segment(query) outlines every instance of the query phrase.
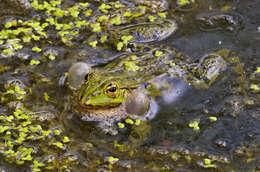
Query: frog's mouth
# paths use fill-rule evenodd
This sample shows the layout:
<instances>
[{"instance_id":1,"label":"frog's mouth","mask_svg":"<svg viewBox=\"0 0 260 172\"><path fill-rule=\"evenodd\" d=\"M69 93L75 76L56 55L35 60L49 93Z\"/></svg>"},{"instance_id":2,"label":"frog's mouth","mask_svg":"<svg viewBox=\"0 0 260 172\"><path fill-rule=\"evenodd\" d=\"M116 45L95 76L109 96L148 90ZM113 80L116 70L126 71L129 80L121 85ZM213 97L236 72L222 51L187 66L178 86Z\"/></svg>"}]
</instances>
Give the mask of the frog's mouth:
<instances>
[{"instance_id":1,"label":"frog's mouth","mask_svg":"<svg viewBox=\"0 0 260 172\"><path fill-rule=\"evenodd\" d=\"M83 108L87 110L94 109L109 109L118 107L123 103L112 103L104 105L96 105L88 104L85 102L79 101L79 105Z\"/></svg>"}]
</instances>

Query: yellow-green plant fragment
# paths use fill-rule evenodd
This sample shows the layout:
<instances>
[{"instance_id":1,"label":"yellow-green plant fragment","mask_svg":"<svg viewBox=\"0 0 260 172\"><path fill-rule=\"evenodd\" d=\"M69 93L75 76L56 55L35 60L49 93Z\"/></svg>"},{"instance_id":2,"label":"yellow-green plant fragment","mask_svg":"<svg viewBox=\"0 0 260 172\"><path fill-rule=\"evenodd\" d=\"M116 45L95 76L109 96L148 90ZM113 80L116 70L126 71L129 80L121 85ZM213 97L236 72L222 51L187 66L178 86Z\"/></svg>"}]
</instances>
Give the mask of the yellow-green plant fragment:
<instances>
[{"instance_id":1,"label":"yellow-green plant fragment","mask_svg":"<svg viewBox=\"0 0 260 172\"><path fill-rule=\"evenodd\" d=\"M112 156L111 156L109 157L108 158L108 162L111 163L117 162L119 159Z\"/></svg>"},{"instance_id":2,"label":"yellow-green plant fragment","mask_svg":"<svg viewBox=\"0 0 260 172\"><path fill-rule=\"evenodd\" d=\"M212 116L208 118L211 120L209 121L213 122L217 121L217 117Z\"/></svg>"},{"instance_id":3,"label":"yellow-green plant fragment","mask_svg":"<svg viewBox=\"0 0 260 172\"><path fill-rule=\"evenodd\" d=\"M49 55L48 58L53 61L53 59L54 61L56 57L53 55Z\"/></svg>"},{"instance_id":4,"label":"yellow-green plant fragment","mask_svg":"<svg viewBox=\"0 0 260 172\"><path fill-rule=\"evenodd\" d=\"M207 168L213 168L216 166L213 164L211 164L211 160L207 158L205 158L204 161L204 166L202 167Z\"/></svg>"},{"instance_id":5,"label":"yellow-green plant fragment","mask_svg":"<svg viewBox=\"0 0 260 172\"><path fill-rule=\"evenodd\" d=\"M106 35L103 35L102 37L101 35L100 42L103 43L107 40L107 36Z\"/></svg>"},{"instance_id":6,"label":"yellow-green plant fragment","mask_svg":"<svg viewBox=\"0 0 260 172\"><path fill-rule=\"evenodd\" d=\"M96 47L96 46L98 42L99 41L93 41L89 43L90 46L95 47Z\"/></svg>"},{"instance_id":7,"label":"yellow-green plant fragment","mask_svg":"<svg viewBox=\"0 0 260 172\"><path fill-rule=\"evenodd\" d=\"M87 6L88 8L89 3L87 2L85 3L79 3L79 5L86 8Z\"/></svg>"},{"instance_id":8,"label":"yellow-green plant fragment","mask_svg":"<svg viewBox=\"0 0 260 172\"><path fill-rule=\"evenodd\" d=\"M121 51L124 45L123 42L118 42L117 45L117 50L120 51Z\"/></svg>"},{"instance_id":9,"label":"yellow-green plant fragment","mask_svg":"<svg viewBox=\"0 0 260 172\"><path fill-rule=\"evenodd\" d=\"M174 62L170 62L170 66L172 67L176 65Z\"/></svg>"},{"instance_id":10,"label":"yellow-green plant fragment","mask_svg":"<svg viewBox=\"0 0 260 172\"><path fill-rule=\"evenodd\" d=\"M132 13L128 11L127 11L122 15L125 17L131 17L132 15Z\"/></svg>"},{"instance_id":11,"label":"yellow-green plant fragment","mask_svg":"<svg viewBox=\"0 0 260 172\"><path fill-rule=\"evenodd\" d=\"M136 71L139 70L139 66L136 65L136 62L132 61L125 61L124 64L125 68L128 70Z\"/></svg>"},{"instance_id":12,"label":"yellow-green plant fragment","mask_svg":"<svg viewBox=\"0 0 260 172\"><path fill-rule=\"evenodd\" d=\"M141 120L139 119L138 118L135 122L135 125L138 126L141 124Z\"/></svg>"},{"instance_id":13,"label":"yellow-green plant fragment","mask_svg":"<svg viewBox=\"0 0 260 172\"><path fill-rule=\"evenodd\" d=\"M119 25L121 24L121 17L119 16L116 17L110 20L110 24Z\"/></svg>"},{"instance_id":14,"label":"yellow-green plant fragment","mask_svg":"<svg viewBox=\"0 0 260 172\"><path fill-rule=\"evenodd\" d=\"M99 6L99 10L106 13L106 11L107 13L110 8L111 10L111 6L104 3Z\"/></svg>"},{"instance_id":15,"label":"yellow-green plant fragment","mask_svg":"<svg viewBox=\"0 0 260 172\"><path fill-rule=\"evenodd\" d=\"M61 130L55 129L54 132L55 135L60 135L61 132L59 131Z\"/></svg>"},{"instance_id":16,"label":"yellow-green plant fragment","mask_svg":"<svg viewBox=\"0 0 260 172\"><path fill-rule=\"evenodd\" d=\"M124 128L125 126L123 123L119 122L117 124L119 128Z\"/></svg>"},{"instance_id":17,"label":"yellow-green plant fragment","mask_svg":"<svg viewBox=\"0 0 260 172\"><path fill-rule=\"evenodd\" d=\"M62 141L64 142L62 143L66 143L70 142L70 141L69 137L65 136Z\"/></svg>"},{"instance_id":18,"label":"yellow-green plant fragment","mask_svg":"<svg viewBox=\"0 0 260 172\"><path fill-rule=\"evenodd\" d=\"M166 18L166 14L161 12L158 12L157 15L162 18Z\"/></svg>"},{"instance_id":19,"label":"yellow-green plant fragment","mask_svg":"<svg viewBox=\"0 0 260 172\"><path fill-rule=\"evenodd\" d=\"M122 39L124 44L128 44L126 43L131 40L132 38L133 40L133 36L131 35L125 36L125 35L120 38Z\"/></svg>"},{"instance_id":20,"label":"yellow-green plant fragment","mask_svg":"<svg viewBox=\"0 0 260 172\"><path fill-rule=\"evenodd\" d=\"M125 122L128 124L133 125L134 123L134 121L132 119L128 118L124 120L126 121Z\"/></svg>"},{"instance_id":21,"label":"yellow-green plant fragment","mask_svg":"<svg viewBox=\"0 0 260 172\"><path fill-rule=\"evenodd\" d=\"M155 52L155 56L158 57L163 54L163 52L159 50L156 50Z\"/></svg>"},{"instance_id":22,"label":"yellow-green plant fragment","mask_svg":"<svg viewBox=\"0 0 260 172\"><path fill-rule=\"evenodd\" d=\"M46 91L45 93L44 91L44 99L47 103L49 100L49 96Z\"/></svg>"},{"instance_id":23,"label":"yellow-green plant fragment","mask_svg":"<svg viewBox=\"0 0 260 172\"><path fill-rule=\"evenodd\" d=\"M64 147L63 143L59 142L56 142L51 144L54 145L58 147L59 148L63 149Z\"/></svg>"},{"instance_id":24,"label":"yellow-green plant fragment","mask_svg":"<svg viewBox=\"0 0 260 172\"><path fill-rule=\"evenodd\" d=\"M94 23L90 25L92 29L93 32L101 32L101 28L100 23Z\"/></svg>"},{"instance_id":25,"label":"yellow-green plant fragment","mask_svg":"<svg viewBox=\"0 0 260 172\"><path fill-rule=\"evenodd\" d=\"M148 16L149 21L152 22L155 20L155 17L150 15L151 16Z\"/></svg>"},{"instance_id":26,"label":"yellow-green plant fragment","mask_svg":"<svg viewBox=\"0 0 260 172\"><path fill-rule=\"evenodd\" d=\"M3 53L7 55L10 55L12 52L11 48L7 48L1 51L3 52Z\"/></svg>"},{"instance_id":27,"label":"yellow-green plant fragment","mask_svg":"<svg viewBox=\"0 0 260 172\"><path fill-rule=\"evenodd\" d=\"M131 57L132 60L136 60L137 58L137 56L133 55Z\"/></svg>"},{"instance_id":28,"label":"yellow-green plant fragment","mask_svg":"<svg viewBox=\"0 0 260 172\"><path fill-rule=\"evenodd\" d=\"M93 10L89 9L85 11L85 15L86 17L91 16L92 12L92 11Z\"/></svg>"},{"instance_id":29,"label":"yellow-green plant fragment","mask_svg":"<svg viewBox=\"0 0 260 172\"><path fill-rule=\"evenodd\" d=\"M35 47L32 48L32 51L41 52L41 49L40 48L35 46Z\"/></svg>"},{"instance_id":30,"label":"yellow-green plant fragment","mask_svg":"<svg viewBox=\"0 0 260 172\"><path fill-rule=\"evenodd\" d=\"M257 67L256 71L254 72L256 73L260 73L260 67Z\"/></svg>"},{"instance_id":31,"label":"yellow-green plant fragment","mask_svg":"<svg viewBox=\"0 0 260 172\"><path fill-rule=\"evenodd\" d=\"M254 91L259 91L259 88L257 84L251 84L250 89L252 89Z\"/></svg>"},{"instance_id":32,"label":"yellow-green plant fragment","mask_svg":"<svg viewBox=\"0 0 260 172\"><path fill-rule=\"evenodd\" d=\"M199 122L197 121L193 121L195 122L189 123L189 127L190 127L197 131L197 130L201 129L199 127Z\"/></svg>"},{"instance_id":33,"label":"yellow-green plant fragment","mask_svg":"<svg viewBox=\"0 0 260 172\"><path fill-rule=\"evenodd\" d=\"M38 60L30 60L30 65L36 65L40 64L40 61Z\"/></svg>"},{"instance_id":34,"label":"yellow-green plant fragment","mask_svg":"<svg viewBox=\"0 0 260 172\"><path fill-rule=\"evenodd\" d=\"M231 7L230 5L223 5L225 6L221 7L221 11L224 12L228 11Z\"/></svg>"}]
</instances>

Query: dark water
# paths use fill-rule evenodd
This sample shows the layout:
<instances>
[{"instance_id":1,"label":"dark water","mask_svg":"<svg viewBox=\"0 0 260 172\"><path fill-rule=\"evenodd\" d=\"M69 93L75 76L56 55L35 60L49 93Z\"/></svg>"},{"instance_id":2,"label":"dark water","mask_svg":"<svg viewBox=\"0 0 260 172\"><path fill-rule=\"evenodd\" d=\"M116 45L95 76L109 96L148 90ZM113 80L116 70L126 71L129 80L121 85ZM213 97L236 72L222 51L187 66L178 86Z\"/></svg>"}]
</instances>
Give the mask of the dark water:
<instances>
[{"instance_id":1,"label":"dark water","mask_svg":"<svg viewBox=\"0 0 260 172\"><path fill-rule=\"evenodd\" d=\"M101 47L92 48L85 42L90 36L82 31L80 36L74 38L72 47L61 42L56 34L52 34L48 39L26 43L20 53L7 57L0 55L0 66L10 66L7 70L0 71L0 97L5 97L8 81L17 79L22 82L27 93L25 98L17 101L36 116L33 124L40 124L44 130L59 130L61 135L52 134L44 140L24 141L20 144L24 147L33 147L32 160L25 161L21 166L17 162L17 157L8 158L5 152L9 149L5 146L8 139L5 132L1 132L0 155L1 153L0 167L1 171L30 171L37 169L32 165L34 160L44 163L44 167L38 167L43 171L161 171L176 171L180 172L193 171L239 171L243 172L260 171L260 102L259 90L253 90L252 83L259 86L260 74L256 72L260 64L260 2L256 0L229 0L223 1L203 0L195 1L191 8L183 9L178 7L175 0L169 0L168 18L176 19L179 26L177 32L157 44L167 44L194 59L198 59L205 54L224 48L230 49L240 60L235 66L229 66L209 89L196 89L181 81L175 81L176 86L184 93L169 103L170 95L156 100L159 105L158 112L154 118L139 126L126 125L125 129L119 129L119 134L115 136L105 134L94 125L80 121L77 117L68 115L70 119L64 121L61 117L70 106L69 98L70 92L66 87L59 84L60 79L73 63L77 61L84 61L93 64L105 63L118 52L113 49ZM28 20L32 17L40 21L42 16L41 12L31 9L27 10L20 4L12 3L1 0L0 5L1 22L0 29L5 29L4 25L8 20L17 19ZM58 54L53 61L43 58L43 53L30 52L32 46L40 46L46 51L53 48ZM2 99L0 106L0 115L12 114L19 105L12 105L9 100L7 102ZM69 143L64 142L65 148L59 149L51 143L61 142L64 136L71 138ZM28 65L32 59L41 59L41 64L34 66ZM195 121L199 122L199 130L195 130L188 125ZM67 1L63 3L64 7L72 6L78 1ZM50 97L47 102L44 98L45 91ZM17 151L20 145L16 143L13 149ZM216 117L217 121L211 121L209 117ZM110 156L119 159L109 161ZM14 132L20 131L16 128L9 131ZM11 138L15 139L17 137L14 133ZM7 125L2 120L1 126ZM6 48L1 46L1 52ZM47 120L40 120L41 116ZM51 44L46 40L52 40Z\"/></svg>"}]
</instances>

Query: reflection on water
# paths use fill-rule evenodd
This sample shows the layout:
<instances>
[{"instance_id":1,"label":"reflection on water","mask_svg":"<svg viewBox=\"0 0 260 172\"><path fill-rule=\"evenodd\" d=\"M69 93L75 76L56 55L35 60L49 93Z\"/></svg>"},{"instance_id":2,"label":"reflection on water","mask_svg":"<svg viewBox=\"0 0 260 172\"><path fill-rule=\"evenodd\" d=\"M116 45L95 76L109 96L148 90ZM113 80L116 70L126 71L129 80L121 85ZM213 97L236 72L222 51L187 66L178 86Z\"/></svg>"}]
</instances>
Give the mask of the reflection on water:
<instances>
[{"instance_id":1,"label":"reflection on water","mask_svg":"<svg viewBox=\"0 0 260 172\"><path fill-rule=\"evenodd\" d=\"M46 40L36 25L34 30L27 33L42 37L41 41L37 43L37 37L31 42L16 41L14 33L9 33L10 41L6 41L2 31L0 35L0 94L1 98L0 109L0 153L2 158L0 167L1 171L30 171L38 169L54 171L60 170L69 171L202 171L259 171L260 115L259 99L260 63L259 35L260 5L259 0L243 1L209 1L203 0L191 1L185 6L181 2L169 0L168 18L175 19L178 24L178 30L168 38L157 43L171 45L184 54L189 55L194 62L204 55L224 48L231 49L233 58L227 59L229 65L225 71L221 73L209 89L197 89L183 81L179 79L174 79L170 82L172 87L151 102L149 120L145 121L122 121L121 127L116 122L115 127L118 134L114 135L105 134L102 129L98 128L96 122L80 120L71 106L71 91L67 89L65 85L59 84L60 78L65 76L71 64L80 61L88 62L92 65L103 65L117 57L114 45L98 44L96 48L89 46L88 41L101 35L90 36L90 31L86 28L79 30L80 35L69 40L71 35L66 37L69 41L65 42L61 41L53 26L46 26L52 34ZM0 2L0 9L7 8L6 12L1 12L0 30L14 29L19 23L19 19L25 21L29 18L33 18L34 23L41 21L42 13L38 11L30 12L31 8L25 7L21 0L12 0L14 7L10 3ZM37 49L30 51L35 46L41 47L44 52L50 49L49 54L38 54ZM64 0L64 8L79 2L75 0ZM20 81L24 86L8 85L9 81L16 79ZM96 9L101 3L97 1L91 1L90 8ZM15 111L16 107L27 109L22 112ZM43 163L44 167L39 166L33 159ZM23 27L28 28L30 24L22 23ZM32 160L28 153L32 147ZM12 20L10 27L4 24ZM37 63L40 57L40 64L33 65L29 63ZM22 39L26 40L28 34L24 34ZM43 133L47 134L50 129L51 133L45 137ZM37 129L38 123L42 128ZM9 53L9 49L13 50L18 49ZM33 133L30 138L28 133ZM66 141L67 136L71 141ZM127 3L130 7L133 3ZM21 49L16 47L23 45Z\"/></svg>"}]
</instances>

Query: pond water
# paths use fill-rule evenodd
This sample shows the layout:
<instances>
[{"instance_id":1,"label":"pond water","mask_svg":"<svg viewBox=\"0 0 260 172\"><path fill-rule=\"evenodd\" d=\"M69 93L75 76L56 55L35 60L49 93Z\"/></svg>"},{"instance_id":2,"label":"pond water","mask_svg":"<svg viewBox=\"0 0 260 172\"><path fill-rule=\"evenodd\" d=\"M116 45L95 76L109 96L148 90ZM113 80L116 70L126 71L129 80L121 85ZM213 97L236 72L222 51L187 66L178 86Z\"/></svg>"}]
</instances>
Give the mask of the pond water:
<instances>
[{"instance_id":1,"label":"pond water","mask_svg":"<svg viewBox=\"0 0 260 172\"><path fill-rule=\"evenodd\" d=\"M52 0L42 1L13 0L0 2L0 94L1 98L0 107L0 170L4 172L11 171L176 171L180 172L193 171L242 171L260 171L260 89L260 0L190 0L184 1L168 0L168 5L163 10L151 7L143 1L133 0L116 2L123 5L133 13L130 9L137 8L138 3L149 9L143 15L165 18L176 21L178 27L176 31L162 40L153 42L147 45L152 46L167 45L196 61L206 54L223 49L229 49L232 55L226 70L222 72L211 86L206 89L199 89L180 79L172 81L173 89L155 99L156 113L153 118L143 121L139 125L121 120L125 127L116 127L118 134L114 135L106 133L98 127L96 122L83 121L77 116L71 105L72 91L68 88L65 80L66 74L73 63L79 62L85 62L94 66L107 64L125 50L119 51L113 43L90 45L102 36L108 36L111 28L103 23L101 32L94 31L99 27L84 22L94 23L91 15L96 16L107 14L116 7L110 4L115 1L89 0ZM110 16L119 15L116 9Z\"/></svg>"}]
</instances>

